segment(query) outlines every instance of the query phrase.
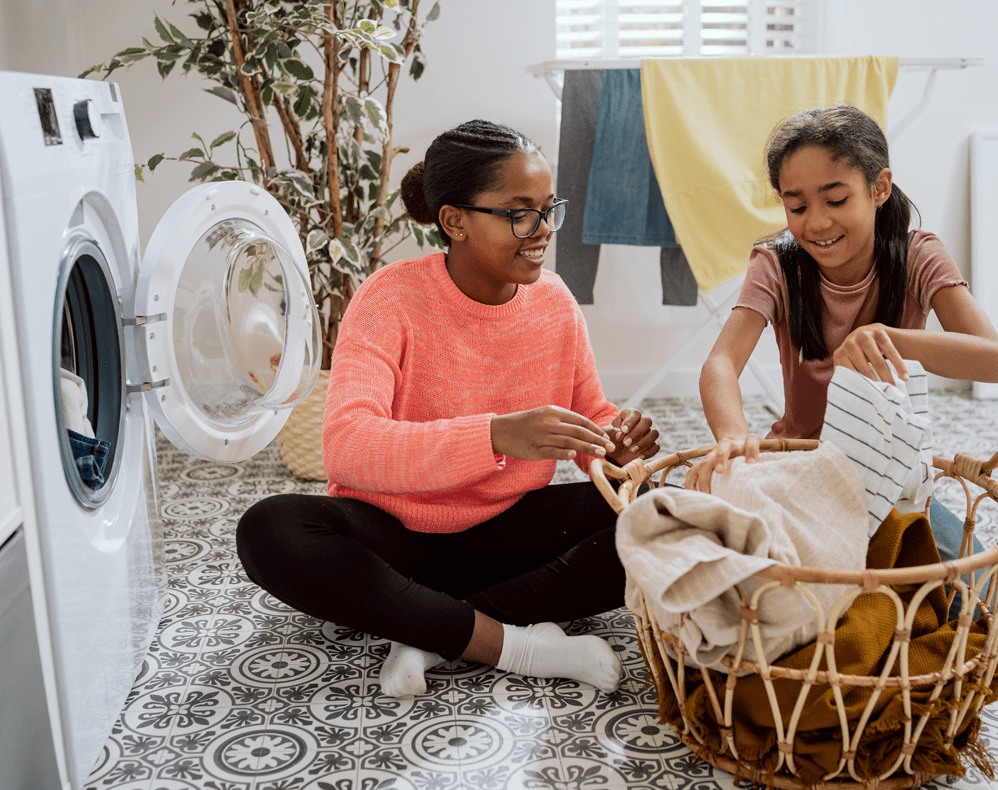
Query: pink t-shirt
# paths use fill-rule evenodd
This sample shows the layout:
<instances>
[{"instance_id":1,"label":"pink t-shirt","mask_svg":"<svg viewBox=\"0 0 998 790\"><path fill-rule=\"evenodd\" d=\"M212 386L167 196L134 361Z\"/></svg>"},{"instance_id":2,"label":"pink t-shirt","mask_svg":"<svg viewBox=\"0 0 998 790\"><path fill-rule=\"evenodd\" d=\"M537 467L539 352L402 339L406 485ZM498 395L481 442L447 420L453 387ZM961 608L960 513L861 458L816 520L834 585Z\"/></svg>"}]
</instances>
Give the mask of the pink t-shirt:
<instances>
[{"instance_id":1,"label":"pink t-shirt","mask_svg":"<svg viewBox=\"0 0 998 790\"><path fill-rule=\"evenodd\" d=\"M495 455L491 440L491 417L548 405L560 406L584 415L601 427L610 423L619 410L604 398L582 312L560 277L545 269L536 283L519 286L513 299L499 306L484 305L465 296L448 276L443 252L387 265L366 280L356 292L343 319L333 356L323 427L323 452L329 495L363 500L394 514L411 530L422 532L458 532L489 519L513 505L526 492L546 486L554 476L556 461L531 461ZM576 462L587 472L591 457L577 456Z\"/></svg>"},{"instance_id":2,"label":"pink t-shirt","mask_svg":"<svg viewBox=\"0 0 998 790\"><path fill-rule=\"evenodd\" d=\"M855 328L874 323L879 293L879 283L875 266L862 282L849 286L838 286L821 277L822 319L829 359L799 362L799 350L791 341L786 313L787 295L781 268L775 253L771 248L759 245L753 249L736 307L747 307L759 313L774 327L782 366L786 405L783 417L772 425L768 438L819 438L826 408L826 392L833 373L831 355ZM951 257L936 235L923 231L915 231L912 235L908 258L908 290L900 325L903 329L924 329L934 295L943 287L967 285Z\"/></svg>"}]
</instances>

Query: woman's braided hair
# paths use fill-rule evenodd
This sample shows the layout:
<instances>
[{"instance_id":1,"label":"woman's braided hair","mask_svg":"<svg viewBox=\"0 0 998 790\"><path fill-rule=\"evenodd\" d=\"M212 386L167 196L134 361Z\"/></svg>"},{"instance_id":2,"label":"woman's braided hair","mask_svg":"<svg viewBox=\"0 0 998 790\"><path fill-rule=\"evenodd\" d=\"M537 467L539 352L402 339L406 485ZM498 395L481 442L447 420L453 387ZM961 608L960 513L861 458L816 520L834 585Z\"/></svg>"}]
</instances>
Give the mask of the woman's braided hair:
<instances>
[{"instance_id":1,"label":"woman's braided hair","mask_svg":"<svg viewBox=\"0 0 998 790\"><path fill-rule=\"evenodd\" d=\"M423 160L412 167L403 178L401 185L401 196L410 219L423 224L436 223L443 240L449 240L439 221L439 209L445 205L472 204L478 194L501 186L500 166L517 152L539 152L539 147L524 135L502 124L476 119L462 124L439 135L430 145Z\"/></svg>"}]
</instances>

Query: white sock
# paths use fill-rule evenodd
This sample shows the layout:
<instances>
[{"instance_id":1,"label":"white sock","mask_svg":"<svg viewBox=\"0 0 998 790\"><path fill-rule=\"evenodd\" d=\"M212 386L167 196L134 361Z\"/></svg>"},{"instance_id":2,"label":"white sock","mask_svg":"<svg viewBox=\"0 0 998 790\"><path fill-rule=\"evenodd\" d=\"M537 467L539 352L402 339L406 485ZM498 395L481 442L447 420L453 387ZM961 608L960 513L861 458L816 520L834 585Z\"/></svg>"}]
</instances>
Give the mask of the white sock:
<instances>
[{"instance_id":1,"label":"white sock","mask_svg":"<svg viewBox=\"0 0 998 790\"><path fill-rule=\"evenodd\" d=\"M616 690L623 672L620 661L608 643L595 635L567 636L556 623L546 622L524 627L503 624L504 642L497 668L520 675L544 678L569 678L590 684L606 692Z\"/></svg>"},{"instance_id":2,"label":"white sock","mask_svg":"<svg viewBox=\"0 0 998 790\"><path fill-rule=\"evenodd\" d=\"M392 642L390 652L383 665L379 676L382 692L386 696L405 697L423 694L426 690L425 671L443 662L443 658L437 654L431 653L396 642Z\"/></svg>"}]
</instances>

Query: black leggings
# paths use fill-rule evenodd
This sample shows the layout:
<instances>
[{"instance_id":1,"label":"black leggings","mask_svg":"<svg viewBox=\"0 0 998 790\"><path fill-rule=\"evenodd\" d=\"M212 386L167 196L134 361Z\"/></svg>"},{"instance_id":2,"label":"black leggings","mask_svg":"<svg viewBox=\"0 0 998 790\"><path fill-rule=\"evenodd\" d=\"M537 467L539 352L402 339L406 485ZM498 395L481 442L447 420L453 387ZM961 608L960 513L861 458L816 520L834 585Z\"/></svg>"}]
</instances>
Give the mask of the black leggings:
<instances>
[{"instance_id":1,"label":"black leggings","mask_svg":"<svg viewBox=\"0 0 998 790\"><path fill-rule=\"evenodd\" d=\"M406 529L398 519L373 505L355 500L314 495L275 495L252 506L239 521L237 536L238 554L250 579L285 603L309 615L435 653L451 661L462 655L472 636L476 610L513 626L549 621L561 622L601 613L623 605L624 573L615 549L615 514L591 482L549 486L528 493L510 509L487 521L459 533L421 533Z\"/></svg>"}]
</instances>

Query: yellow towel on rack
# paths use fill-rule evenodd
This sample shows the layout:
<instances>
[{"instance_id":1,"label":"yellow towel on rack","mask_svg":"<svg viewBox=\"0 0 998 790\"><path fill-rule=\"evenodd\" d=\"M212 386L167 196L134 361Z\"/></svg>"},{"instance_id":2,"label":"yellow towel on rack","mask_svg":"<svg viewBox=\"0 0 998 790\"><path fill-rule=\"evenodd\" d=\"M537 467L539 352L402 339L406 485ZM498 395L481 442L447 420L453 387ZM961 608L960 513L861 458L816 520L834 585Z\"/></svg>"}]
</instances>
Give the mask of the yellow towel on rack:
<instances>
[{"instance_id":1,"label":"yellow towel on rack","mask_svg":"<svg viewBox=\"0 0 998 790\"><path fill-rule=\"evenodd\" d=\"M811 108L846 103L862 108L887 129L887 103L897 77L898 58L882 56L820 57L649 59L642 61L641 73L646 132L651 158L669 216L701 291L706 292L744 272L754 240L786 226L785 214L768 181L763 160L763 146L771 130L787 114Z\"/></svg>"}]
</instances>

